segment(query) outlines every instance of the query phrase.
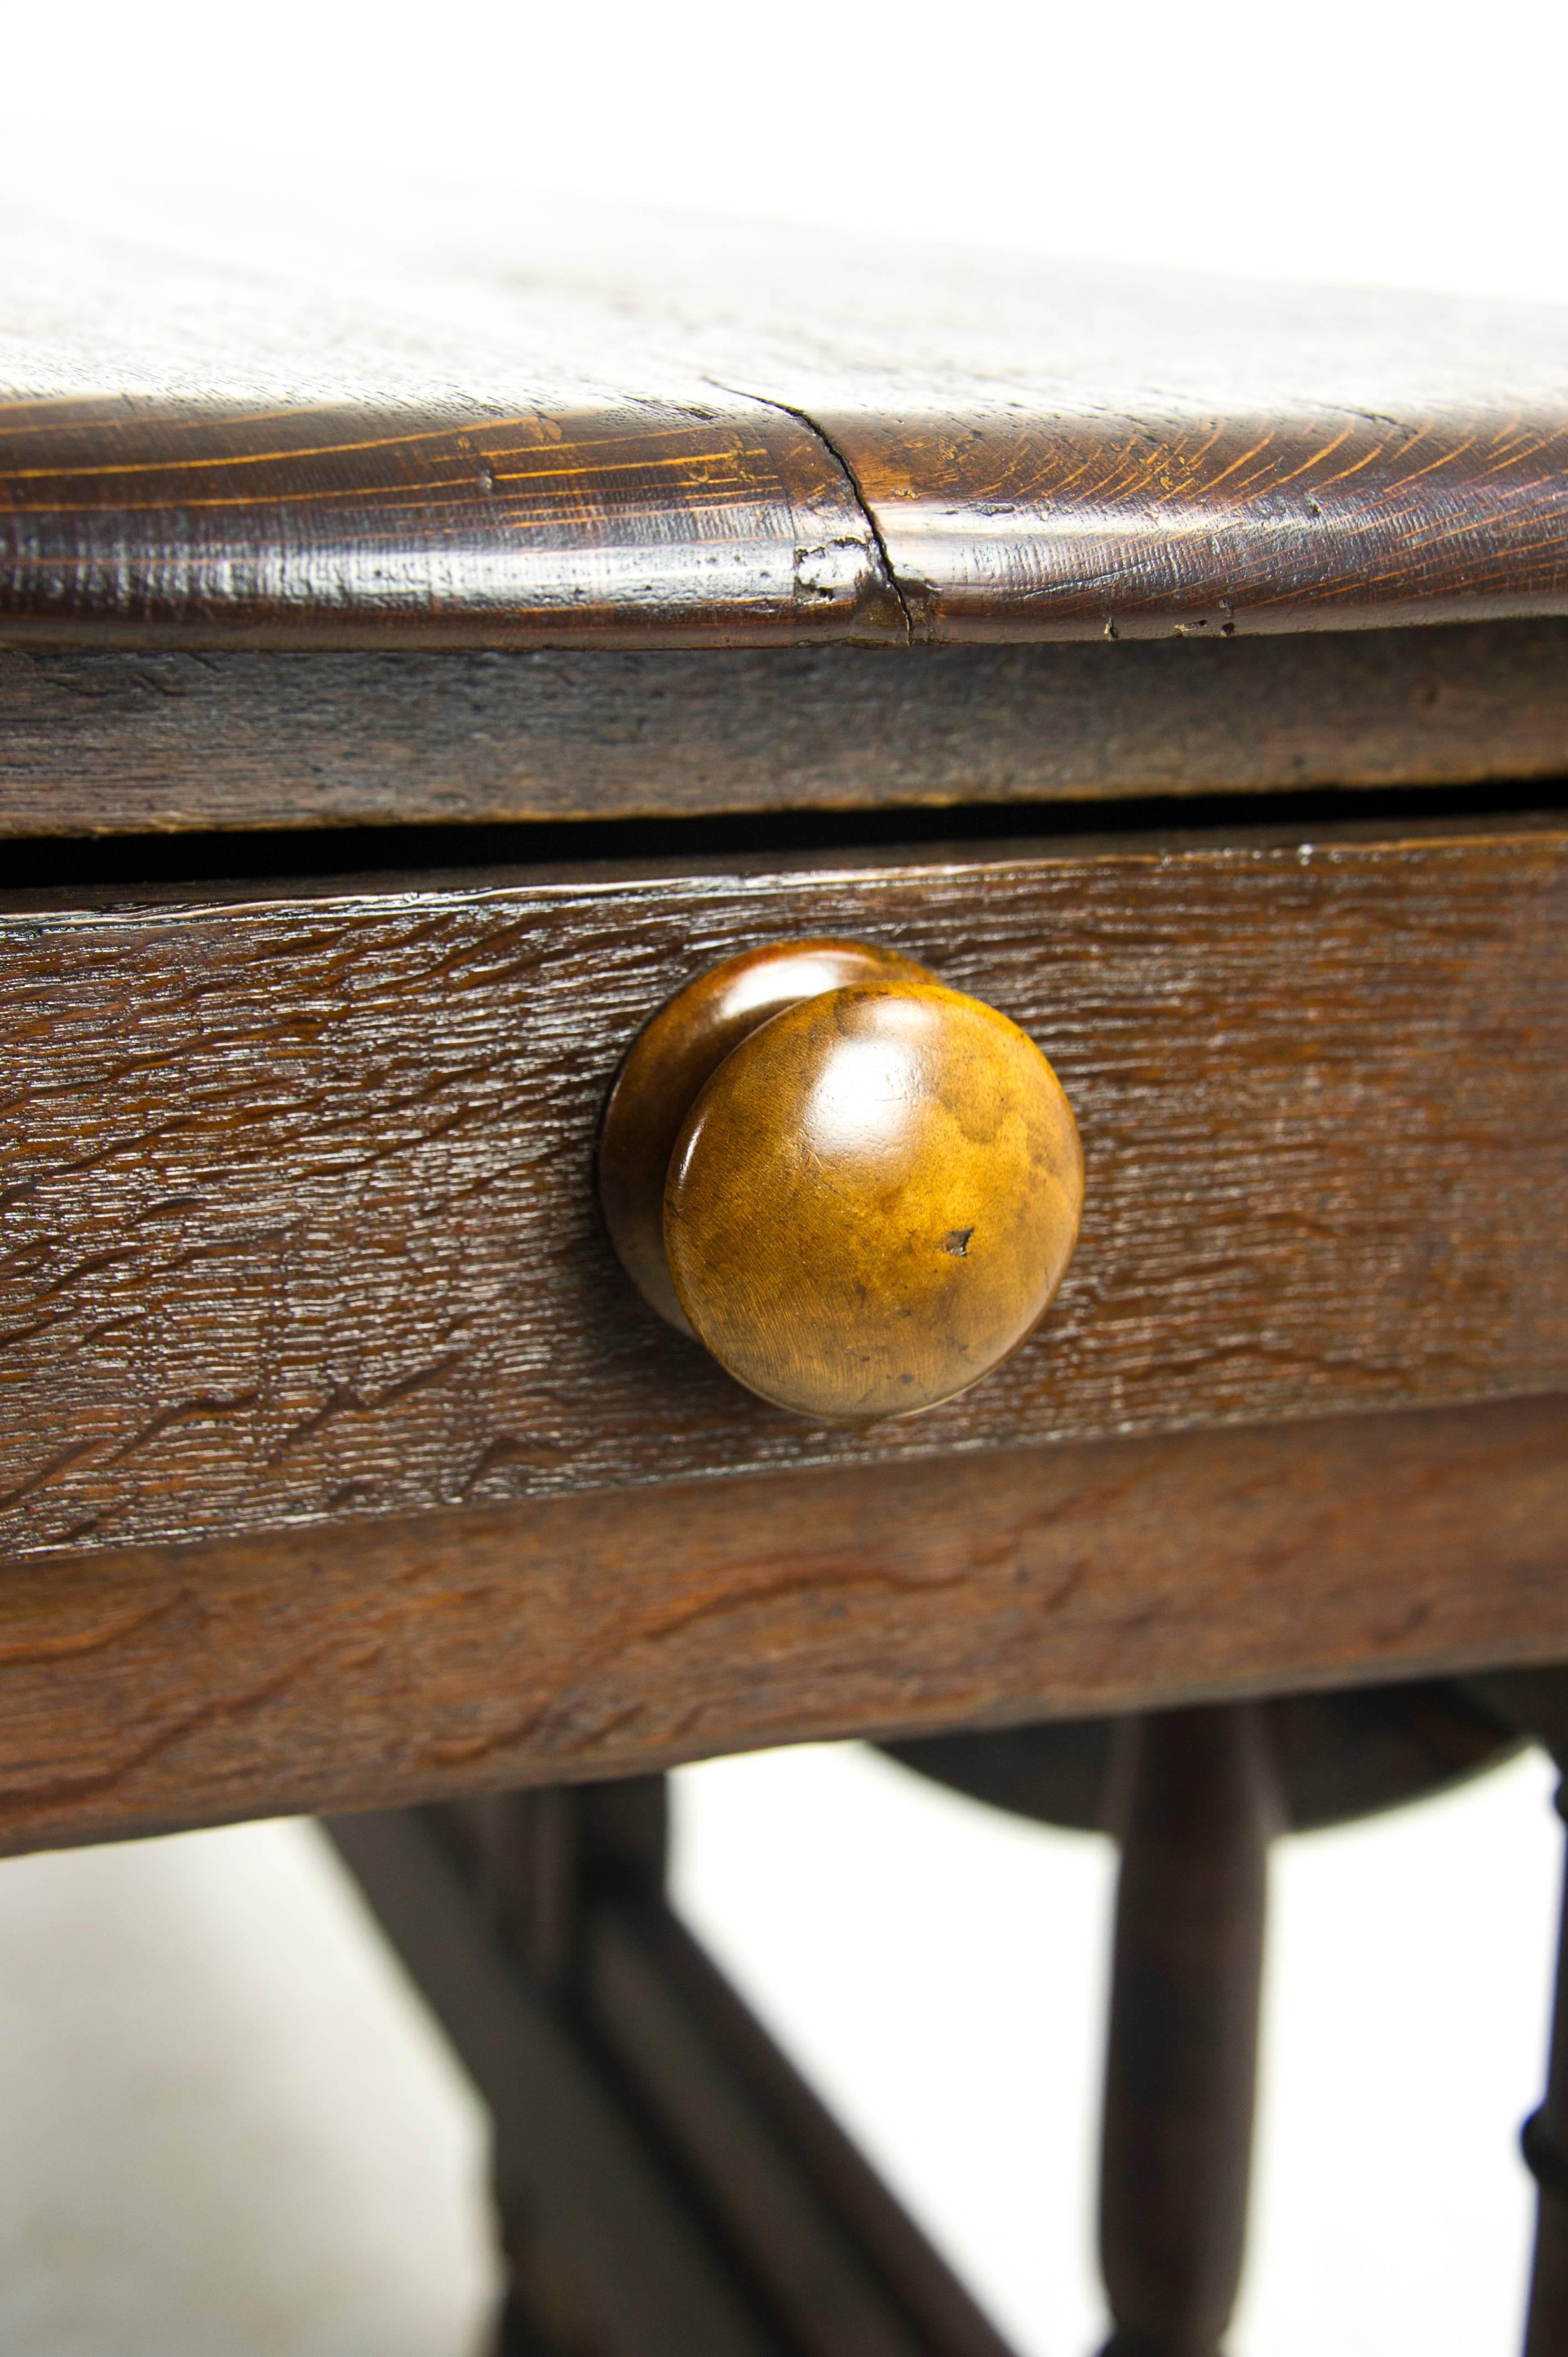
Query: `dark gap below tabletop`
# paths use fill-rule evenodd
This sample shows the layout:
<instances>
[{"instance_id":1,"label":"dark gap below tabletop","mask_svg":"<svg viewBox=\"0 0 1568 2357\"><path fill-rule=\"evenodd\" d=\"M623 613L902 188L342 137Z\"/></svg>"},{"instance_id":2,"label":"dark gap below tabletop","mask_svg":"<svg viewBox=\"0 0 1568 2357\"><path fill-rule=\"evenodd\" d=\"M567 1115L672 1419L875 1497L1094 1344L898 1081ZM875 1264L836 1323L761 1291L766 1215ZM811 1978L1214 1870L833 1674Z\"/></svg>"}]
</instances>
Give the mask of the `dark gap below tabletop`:
<instances>
[{"instance_id":1,"label":"dark gap below tabletop","mask_svg":"<svg viewBox=\"0 0 1568 2357\"><path fill-rule=\"evenodd\" d=\"M397 873L616 861L678 862L683 859L938 844L963 845L1026 838L1051 841L1122 834L1387 820L1404 823L1568 808L1568 778L1531 779L1429 788L1166 796L1119 801L1007 802L624 820L209 831L155 835L27 838L0 846L0 888L21 890Z\"/></svg>"}]
</instances>

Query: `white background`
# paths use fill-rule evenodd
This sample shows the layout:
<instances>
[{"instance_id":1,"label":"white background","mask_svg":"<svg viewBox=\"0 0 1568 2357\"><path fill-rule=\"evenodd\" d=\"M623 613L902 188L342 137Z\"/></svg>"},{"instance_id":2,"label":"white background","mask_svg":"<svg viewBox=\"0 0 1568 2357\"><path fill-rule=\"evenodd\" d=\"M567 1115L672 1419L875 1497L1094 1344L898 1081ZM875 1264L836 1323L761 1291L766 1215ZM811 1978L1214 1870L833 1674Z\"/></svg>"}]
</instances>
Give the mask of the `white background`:
<instances>
[{"instance_id":1,"label":"white background","mask_svg":"<svg viewBox=\"0 0 1568 2357\"><path fill-rule=\"evenodd\" d=\"M0 2346L8 2357L476 2357L495 2276L482 2194L483 2130L476 2104L311 1828L289 1823L10 1862L0 1868ZM685 1770L678 1779L678 1900L1026 2357L1090 2357L1103 2329L1092 2257L1092 2185L1112 1857L1100 1837L1049 1834L963 1802L849 1747L782 1753ZM1516 2357L1531 2212L1516 2127L1540 2093L1561 1848L1545 1762L1532 1755L1459 1793L1360 1828L1283 1843L1276 1852L1252 2255L1231 2357Z\"/></svg>"},{"instance_id":2,"label":"white background","mask_svg":"<svg viewBox=\"0 0 1568 2357\"><path fill-rule=\"evenodd\" d=\"M208 143L192 193L215 173L263 188L307 186L312 165L360 166L957 240L1230 270L1568 299L1563 193L1568 10L1340 0L1286 6L903 5L447 6L0 2L0 111L68 183L110 133L166 171L184 142ZM472 2349L489 2285L477 2113L306 1830L283 1825L0 1867L0 2347L24 2357L451 2357ZM1098 1841L1040 1834L942 1796L857 1751L811 1751L701 1769L682 1778L682 1897L1026 2352L1080 2357L1101 2329L1090 2256L1089 2190L1111 1863ZM1234 2342L1237 2357L1503 2357L1516 2343L1529 2206L1511 2137L1538 2091L1558 1855L1543 1765L1533 1760L1458 1797L1374 1827L1287 1846L1278 1860L1255 2258Z\"/></svg>"},{"instance_id":3,"label":"white background","mask_svg":"<svg viewBox=\"0 0 1568 2357\"><path fill-rule=\"evenodd\" d=\"M291 177L314 159L954 239L1248 271L1568 298L1563 162L1568 10L1522 0L1310 0L1207 9L1147 0L1026 5L1015 0L798 0L770 7L731 0L595 0L595 5L343 5L343 0L0 0L0 116L60 127L60 175L90 163L95 126L159 145L196 136L218 143L223 167L265 186Z\"/></svg>"}]
</instances>

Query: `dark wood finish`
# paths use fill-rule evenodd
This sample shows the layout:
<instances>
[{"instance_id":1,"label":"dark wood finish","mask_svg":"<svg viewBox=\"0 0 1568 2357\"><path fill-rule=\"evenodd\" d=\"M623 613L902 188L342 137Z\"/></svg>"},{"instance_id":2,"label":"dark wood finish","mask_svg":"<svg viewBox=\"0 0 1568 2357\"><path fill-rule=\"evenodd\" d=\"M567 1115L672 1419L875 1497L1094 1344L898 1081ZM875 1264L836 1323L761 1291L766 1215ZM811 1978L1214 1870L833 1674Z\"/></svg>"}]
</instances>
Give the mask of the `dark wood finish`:
<instances>
[{"instance_id":1,"label":"dark wood finish","mask_svg":"<svg viewBox=\"0 0 1568 2357\"><path fill-rule=\"evenodd\" d=\"M494 1793L437 1804L424 1813L462 1866L473 1898L492 1931L547 1996L558 1997L570 1985L581 1943L583 1911L589 1899L608 1890L663 1892L668 1865L669 1815L667 1779L656 1775L577 1787L553 1786Z\"/></svg>"},{"instance_id":2,"label":"dark wood finish","mask_svg":"<svg viewBox=\"0 0 1568 2357\"><path fill-rule=\"evenodd\" d=\"M1215 2357L1234 2302L1244 2254L1269 1843L1276 1832L1305 1829L1405 1802L1494 1764L1518 1747L1544 1692L1559 1725L1568 1732L1568 1676L1551 1671L1280 1697L1238 1706L929 1738L886 1747L908 1764L983 1800L1046 1821L1113 1832L1122 1839L1102 2148L1101 2244L1117 2327L1105 2357ZM1538 2318L1556 2320L1556 2338L1538 2320L1539 2352L1562 2346L1550 2236L1560 2222L1543 2211ZM1552 2101L1526 2129L1526 2152L1541 2173L1543 2204L1568 2179L1542 2126Z\"/></svg>"},{"instance_id":3,"label":"dark wood finish","mask_svg":"<svg viewBox=\"0 0 1568 2357\"><path fill-rule=\"evenodd\" d=\"M693 979L652 1016L628 1052L607 1101L596 1160L599 1198L608 1234L621 1263L650 1306L681 1332L693 1333L671 1281L664 1238L665 1188L676 1144L697 1097L726 1055L762 1023L806 997L876 979L935 982L929 971L886 948L863 943L798 940L744 952Z\"/></svg>"},{"instance_id":4,"label":"dark wood finish","mask_svg":"<svg viewBox=\"0 0 1568 2357\"><path fill-rule=\"evenodd\" d=\"M555 1974L547 2014L528 1949L489 1895L512 1878L509 1821L494 1817L481 1834L443 1811L333 1820L328 1829L378 1916L478 2083L498 2123L498 2198L512 2280L501 2357L589 2346L604 2357L649 2357L670 2345L665 2319L640 2315L635 2292L650 2248L688 2306L685 2354L734 2347L734 2337L712 2342L714 2293L722 2287L771 2357L1007 2357L1003 2342L663 1902L644 1864L602 1846L595 1819L617 1795L607 1792L549 1796L572 1827L553 1912L572 1926L565 1969ZM639 2182L628 2247L592 2248L619 2227L631 2179L652 2178L657 2200ZM522 1873L534 1882L538 1853L525 1835ZM612 2130L618 2169L607 2170L599 2147ZM537 2049L556 2066L547 2085Z\"/></svg>"},{"instance_id":5,"label":"dark wood finish","mask_svg":"<svg viewBox=\"0 0 1568 2357\"><path fill-rule=\"evenodd\" d=\"M1564 1913L1559 1942L1558 1967L1546 2090L1541 2105L1523 2125L1521 2142L1525 2160L1536 2180L1538 2194L1537 2227L1528 2304L1523 2357L1556 2357L1568 2342L1568 1886L1565 1882ZM1516 1669L1466 1680L1466 1687L1479 1705L1549 1750L1560 1770L1568 1775L1568 1667ZM1556 1799L1559 1815L1568 1815L1562 1787Z\"/></svg>"},{"instance_id":6,"label":"dark wood finish","mask_svg":"<svg viewBox=\"0 0 1568 2357\"><path fill-rule=\"evenodd\" d=\"M1525 2122L1521 2143L1538 2190L1537 2227L1528 2304L1524 2357L1559 2357L1568 2341L1568 1882L1566 1878L1547 2081L1541 2106ZM1556 1754L1559 1767L1568 1774L1568 1746ZM1568 1817L1563 1787L1558 1796L1559 1814Z\"/></svg>"},{"instance_id":7,"label":"dark wood finish","mask_svg":"<svg viewBox=\"0 0 1568 2357\"><path fill-rule=\"evenodd\" d=\"M1520 2143L1538 2189L1537 2227L1528 2306L1523 2357L1558 2357L1568 2342L1568 1883L1566 1879L1546 2090L1540 2108L1525 2122ZM1568 1776L1568 1668L1515 1670L1466 1682L1477 1701L1521 1733L1543 1744L1564 1776ZM1563 1786L1556 1798L1559 1815L1568 1816Z\"/></svg>"},{"instance_id":8,"label":"dark wood finish","mask_svg":"<svg viewBox=\"0 0 1568 2357\"><path fill-rule=\"evenodd\" d=\"M1477 1674L1460 1680L1461 1690L1482 1708L1525 1739L1538 1742L1556 1760L1568 1753L1568 1664L1528 1666Z\"/></svg>"},{"instance_id":9,"label":"dark wood finish","mask_svg":"<svg viewBox=\"0 0 1568 2357\"><path fill-rule=\"evenodd\" d=\"M85 181L51 190L52 220L21 166L3 296L26 326L8 349L0 448L0 611L13 643L323 645L961 640L1278 630L1568 609L1568 427L1562 317L1552 309L1372 291L1326 292L746 227L360 186L300 205L156 199L120 174L108 217Z\"/></svg>"},{"instance_id":10,"label":"dark wood finish","mask_svg":"<svg viewBox=\"0 0 1568 2357\"><path fill-rule=\"evenodd\" d=\"M940 804L1513 780L1568 773L1568 622L1543 620L1249 640L931 649L897 656L850 647L752 652L627 653L609 651L375 655L34 651L0 647L0 833L21 834L671 816L891 804Z\"/></svg>"},{"instance_id":11,"label":"dark wood finish","mask_svg":"<svg viewBox=\"0 0 1568 2357\"><path fill-rule=\"evenodd\" d=\"M1240 2265L1273 1740L1316 1729L1282 1765L1293 1804L1409 1770L1404 1738L1317 1775L1324 1709L1237 1700L1266 1688L1553 1659L1568 1647L1568 1296L1563 1276L1567 831L1524 821L1463 828L862 860L187 895L15 899L0 912L6 1304L0 1308L0 1824L12 1848L266 1811L449 1797L425 1814L343 1822L338 1838L492 2102L512 2289L506 2357L928 2357L1000 2346L663 1907L657 1791L560 1789L745 1743L1124 1711L1125 1839L1106 2124L1102 2239L1122 2357L1213 2357ZM0 834L628 816L1552 777L1567 748L1568 432L1563 315L1499 305L1244 285L823 240L381 189L208 213L117 181L111 236L73 170L41 216L27 165L0 289L14 319L0 400ZM616 1060L649 1011L702 966L762 939L833 928L936 965L1048 1045L1083 1114L1093 1223L1058 1320L980 1401L872 1437L787 1428L656 1326L618 1276L590 1203L592 1128ZM1530 2357L1568 2330L1568 1983L1546 2101L1525 2137L1543 2193ZM1373 630L1388 645L1249 649L1248 637Z\"/></svg>"},{"instance_id":12,"label":"dark wood finish","mask_svg":"<svg viewBox=\"0 0 1568 2357\"><path fill-rule=\"evenodd\" d=\"M1116 2330L1106 2357L1216 2357L1236 2297L1245 2244L1269 1845L1282 1816L1265 1724L1252 1706L1153 1714L1130 1722L1123 1732L1122 1839L1101 2158L1100 2252Z\"/></svg>"},{"instance_id":13,"label":"dark wood finish","mask_svg":"<svg viewBox=\"0 0 1568 2357\"><path fill-rule=\"evenodd\" d=\"M1004 1015L917 970L814 991L747 1029L685 1107L663 1187L663 1249L686 1324L726 1371L763 1398L814 1422L865 1423L919 1412L981 1382L1036 1329L1061 1281L1078 1236L1084 1189L1081 1145L1065 1093L1039 1049ZM820 960L808 949L802 974L819 974ZM668 1010L678 1026L683 993Z\"/></svg>"},{"instance_id":14,"label":"dark wood finish","mask_svg":"<svg viewBox=\"0 0 1568 2357\"><path fill-rule=\"evenodd\" d=\"M708 2189L710 2201L761 2284L765 2312L801 2348L833 2357L910 2357L917 2352L1006 2357L1003 2342L669 1909L644 1901L591 1910L585 1942L586 1992L601 2035L665 2130L678 2162Z\"/></svg>"},{"instance_id":15,"label":"dark wood finish","mask_svg":"<svg viewBox=\"0 0 1568 2357\"><path fill-rule=\"evenodd\" d=\"M693 1475L1553 1391L1568 1382L1568 1175L1561 1077L1568 1058L1568 834L1522 821L1505 827L1155 839L889 860L717 865L712 872L409 884L68 909L15 901L0 926L6 1185L0 1540L13 1552L237 1534L308 1518L372 1517ZM751 943L827 929L899 948L1019 1023L1050 1058L1079 1120L1090 1208L1078 1254L1046 1328L983 1387L918 1419L859 1434L803 1426L753 1399L645 1308L612 1256L593 1200L593 1136L620 1052L684 979Z\"/></svg>"},{"instance_id":16,"label":"dark wood finish","mask_svg":"<svg viewBox=\"0 0 1568 2357\"><path fill-rule=\"evenodd\" d=\"M368 1816L337 1829L338 1843L390 1937L485 2096L492 2123L492 2167L509 2267L544 2337L542 2352L510 2334L518 2357L569 2357L583 2348L615 2352L615 2357L689 2357L698 2349L718 2357L779 2357L776 2342L660 2164L526 1975L515 1968L435 1834L416 1822Z\"/></svg>"},{"instance_id":17,"label":"dark wood finish","mask_svg":"<svg viewBox=\"0 0 1568 2357\"><path fill-rule=\"evenodd\" d=\"M1434 1794L1498 1765L1520 1744L1509 1723L1458 1684L1445 1681L1411 1681L1336 1694L1298 1694L1273 1697L1256 1706L1273 1759L1283 1829L1298 1833L1337 1824ZM1083 1830L1111 1831L1119 1797L1113 1767L1123 1721L1109 1718L1045 1723L1033 1727L927 1737L883 1747L908 1767L993 1805L1046 1823Z\"/></svg>"},{"instance_id":18,"label":"dark wood finish","mask_svg":"<svg viewBox=\"0 0 1568 2357\"><path fill-rule=\"evenodd\" d=\"M366 1806L636 1772L731 1749L843 1735L894 1736L1568 1657L1568 1402L1550 1400L912 1462L550 1499L514 1507L158 1547L20 1558L6 1566L0 1668L0 1841L14 1850L274 1813Z\"/></svg>"},{"instance_id":19,"label":"dark wood finish","mask_svg":"<svg viewBox=\"0 0 1568 2357\"><path fill-rule=\"evenodd\" d=\"M575 1892L581 1877L582 1813L566 1787L546 1787L529 1792L499 1793L446 1804L444 1813L450 1844L471 1858L476 1897L488 1922L498 1928L544 1995L553 1997L567 1982L577 1931ZM660 1779L643 1780L662 1786Z\"/></svg>"}]
</instances>

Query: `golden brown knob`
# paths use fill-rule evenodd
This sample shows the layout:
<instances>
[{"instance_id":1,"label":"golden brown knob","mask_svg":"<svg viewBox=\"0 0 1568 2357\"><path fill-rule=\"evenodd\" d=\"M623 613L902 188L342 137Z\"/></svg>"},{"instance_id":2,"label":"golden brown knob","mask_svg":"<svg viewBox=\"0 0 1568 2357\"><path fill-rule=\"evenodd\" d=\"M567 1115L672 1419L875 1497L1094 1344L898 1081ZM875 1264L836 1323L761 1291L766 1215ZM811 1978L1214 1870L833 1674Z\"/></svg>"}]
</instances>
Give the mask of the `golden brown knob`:
<instances>
[{"instance_id":1,"label":"golden brown knob","mask_svg":"<svg viewBox=\"0 0 1568 2357\"><path fill-rule=\"evenodd\" d=\"M641 1292L672 1323L699 1337L733 1376L767 1399L814 1419L865 1420L914 1412L960 1392L997 1366L1037 1324L1063 1276L1076 1241L1082 1198L1082 1154L1069 1102L1043 1054L1014 1023L897 954L854 942L813 942L754 951L717 967L670 1001L636 1040L612 1092L600 1146L600 1192L614 1243Z\"/></svg>"}]
</instances>

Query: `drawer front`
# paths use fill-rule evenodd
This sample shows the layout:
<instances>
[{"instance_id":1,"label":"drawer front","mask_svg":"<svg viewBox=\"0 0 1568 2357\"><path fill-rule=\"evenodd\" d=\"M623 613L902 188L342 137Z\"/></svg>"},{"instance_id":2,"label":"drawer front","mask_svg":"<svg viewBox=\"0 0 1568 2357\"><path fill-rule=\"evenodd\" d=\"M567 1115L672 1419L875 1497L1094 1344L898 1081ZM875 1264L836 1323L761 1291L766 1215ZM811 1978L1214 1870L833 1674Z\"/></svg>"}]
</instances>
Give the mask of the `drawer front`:
<instances>
[{"instance_id":1,"label":"drawer front","mask_svg":"<svg viewBox=\"0 0 1568 2357\"><path fill-rule=\"evenodd\" d=\"M205 1539L337 1518L412 1515L718 1474L1498 1398L1567 1386L1568 830L1523 821L1473 832L1434 826L1110 845L680 874L590 873L73 910L14 905L3 920L5 1236L0 1543L11 1553ZM615 1066L641 1023L694 972L754 942L830 931L895 945L1016 1019L1050 1056L1078 1112L1088 1172L1079 1253L1045 1328L990 1382L920 1418L853 1432L800 1424L747 1394L643 1308L607 1248L593 1198L595 1128Z\"/></svg>"}]
</instances>

